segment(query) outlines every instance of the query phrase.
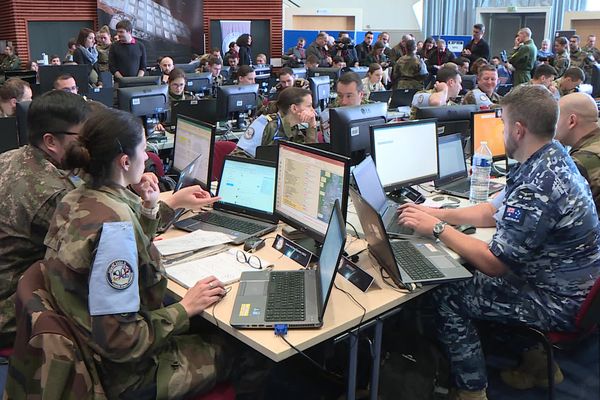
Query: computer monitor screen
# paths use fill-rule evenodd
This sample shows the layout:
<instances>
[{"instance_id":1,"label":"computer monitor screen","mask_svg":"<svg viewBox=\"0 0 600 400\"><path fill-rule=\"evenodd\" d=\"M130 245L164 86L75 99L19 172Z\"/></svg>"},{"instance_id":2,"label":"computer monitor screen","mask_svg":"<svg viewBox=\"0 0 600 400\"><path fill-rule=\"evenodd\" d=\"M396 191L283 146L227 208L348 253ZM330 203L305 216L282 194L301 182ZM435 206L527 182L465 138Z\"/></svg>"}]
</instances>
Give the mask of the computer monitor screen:
<instances>
[{"instance_id":1,"label":"computer monitor screen","mask_svg":"<svg viewBox=\"0 0 600 400\"><path fill-rule=\"evenodd\" d=\"M130 77L124 77L118 78L118 82L119 88L135 87L155 85L160 85L161 75L155 76Z\"/></svg>"},{"instance_id":2,"label":"computer monitor screen","mask_svg":"<svg viewBox=\"0 0 600 400\"><path fill-rule=\"evenodd\" d=\"M436 118L439 122L461 120L470 120L471 116L470 114L479 110L479 106L475 105L457 105L453 106L427 107L416 107L416 119L425 119Z\"/></svg>"},{"instance_id":3,"label":"computer monitor screen","mask_svg":"<svg viewBox=\"0 0 600 400\"><path fill-rule=\"evenodd\" d=\"M321 242L325 236L330 216L336 199L340 201L343 216L346 215L349 179L349 162L348 158L303 145L288 142L280 141L278 155L275 210L281 220Z\"/></svg>"},{"instance_id":4,"label":"computer monitor screen","mask_svg":"<svg viewBox=\"0 0 600 400\"><path fill-rule=\"evenodd\" d=\"M31 101L16 102L16 113L18 133L18 138L19 146L23 146L29 143L28 129L27 120L28 112L31 102Z\"/></svg>"},{"instance_id":5,"label":"computer monitor screen","mask_svg":"<svg viewBox=\"0 0 600 400\"><path fill-rule=\"evenodd\" d=\"M438 176L438 139L435 120L423 120L390 124L381 126L371 127L371 133L372 155L376 163L378 173L383 187L389 191L429 181Z\"/></svg>"},{"instance_id":6,"label":"computer monitor screen","mask_svg":"<svg viewBox=\"0 0 600 400\"><path fill-rule=\"evenodd\" d=\"M299 78L306 79L307 77L307 69L305 68L292 68L292 70L296 78L301 79Z\"/></svg>"},{"instance_id":7,"label":"computer monitor screen","mask_svg":"<svg viewBox=\"0 0 600 400\"><path fill-rule=\"evenodd\" d=\"M180 69L186 73L194 73L199 66L199 62L192 62L194 63L182 64L176 64L175 63L174 68Z\"/></svg>"},{"instance_id":8,"label":"computer monitor screen","mask_svg":"<svg viewBox=\"0 0 600 400\"><path fill-rule=\"evenodd\" d=\"M38 71L40 86L40 93L44 93L53 90L53 85L56 78L62 75L69 75L74 78L78 89L78 93L85 96L89 90L89 75L92 68L92 64L83 64L81 65L71 65L49 66L40 66Z\"/></svg>"},{"instance_id":9,"label":"computer monitor screen","mask_svg":"<svg viewBox=\"0 0 600 400\"><path fill-rule=\"evenodd\" d=\"M219 117L224 120L229 118L236 113L247 113L256 108L258 96L258 84L250 84L248 85L231 85L219 86L217 90L217 110L220 112Z\"/></svg>"},{"instance_id":10,"label":"computer monitor screen","mask_svg":"<svg viewBox=\"0 0 600 400\"><path fill-rule=\"evenodd\" d=\"M13 77L16 77L27 82L32 86L37 83L37 72L32 70L11 70L7 71L4 71L4 75L6 80L7 80Z\"/></svg>"},{"instance_id":11,"label":"computer monitor screen","mask_svg":"<svg viewBox=\"0 0 600 400\"><path fill-rule=\"evenodd\" d=\"M494 160L499 160L505 158L504 131L504 126L498 110L487 110L474 113L472 114L471 156L479 148L481 141L487 141L487 144L491 151Z\"/></svg>"},{"instance_id":12,"label":"computer monitor screen","mask_svg":"<svg viewBox=\"0 0 600 400\"><path fill-rule=\"evenodd\" d=\"M370 154L371 149L370 132L369 127L386 123L387 104L383 103L373 103L364 105L333 108L329 110L330 121L330 139L332 151L338 154L344 155L351 158L352 165L356 165L362 161L366 155Z\"/></svg>"},{"instance_id":13,"label":"computer monitor screen","mask_svg":"<svg viewBox=\"0 0 600 400\"><path fill-rule=\"evenodd\" d=\"M202 99L182 100L171 103L171 116L170 120L173 126L175 125L178 116L182 115L215 125L218 120L217 113L217 100L211 97L207 97Z\"/></svg>"},{"instance_id":14,"label":"computer monitor screen","mask_svg":"<svg viewBox=\"0 0 600 400\"><path fill-rule=\"evenodd\" d=\"M343 73L348 72L354 72L362 79L366 77L368 73L369 67L367 66L362 66L354 67L356 66L352 66L350 67L346 67L343 69Z\"/></svg>"},{"instance_id":15,"label":"computer monitor screen","mask_svg":"<svg viewBox=\"0 0 600 400\"><path fill-rule=\"evenodd\" d=\"M466 173L466 165L464 157L462 138L460 134L453 134L439 137L438 141L439 161L439 179L442 180L448 179L455 176L464 176Z\"/></svg>"},{"instance_id":16,"label":"computer monitor screen","mask_svg":"<svg viewBox=\"0 0 600 400\"><path fill-rule=\"evenodd\" d=\"M137 117L150 116L164 112L168 106L168 85L153 85L149 86L129 87L125 88L119 87L118 93L119 109L130 112Z\"/></svg>"},{"instance_id":17,"label":"computer monitor screen","mask_svg":"<svg viewBox=\"0 0 600 400\"><path fill-rule=\"evenodd\" d=\"M318 77L313 77L309 78L310 89L312 93L313 103L313 107L322 109L326 108L329 101L331 90L329 77L325 76L320 76Z\"/></svg>"},{"instance_id":18,"label":"computer monitor screen","mask_svg":"<svg viewBox=\"0 0 600 400\"><path fill-rule=\"evenodd\" d=\"M438 122L437 129L438 135L442 136L460 133L465 140L470 134L471 122L469 118L468 120L461 120Z\"/></svg>"},{"instance_id":19,"label":"computer monitor screen","mask_svg":"<svg viewBox=\"0 0 600 400\"><path fill-rule=\"evenodd\" d=\"M200 155L202 155L200 167L194 170L193 178L205 188L210 186L210 173L215 136L215 131L214 126L180 115L178 115L174 146L174 153L173 168L178 172L180 172Z\"/></svg>"},{"instance_id":20,"label":"computer monitor screen","mask_svg":"<svg viewBox=\"0 0 600 400\"><path fill-rule=\"evenodd\" d=\"M186 74L186 87L187 91L197 94L207 94L211 92L212 86L212 74L209 72L205 72L203 73L192 73Z\"/></svg>"},{"instance_id":21,"label":"computer monitor screen","mask_svg":"<svg viewBox=\"0 0 600 400\"><path fill-rule=\"evenodd\" d=\"M308 69L307 73L308 77L321 77L325 76L329 77L332 85L335 85L341 74L341 68L323 67L314 68Z\"/></svg>"}]
</instances>

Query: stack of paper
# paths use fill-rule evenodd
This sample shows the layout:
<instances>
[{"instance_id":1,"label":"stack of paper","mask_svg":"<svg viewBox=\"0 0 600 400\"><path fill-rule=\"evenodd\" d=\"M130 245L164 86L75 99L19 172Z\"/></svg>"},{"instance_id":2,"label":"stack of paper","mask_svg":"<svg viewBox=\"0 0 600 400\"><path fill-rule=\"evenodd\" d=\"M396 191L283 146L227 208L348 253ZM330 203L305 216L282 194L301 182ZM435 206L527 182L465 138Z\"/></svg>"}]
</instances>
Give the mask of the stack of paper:
<instances>
[{"instance_id":1,"label":"stack of paper","mask_svg":"<svg viewBox=\"0 0 600 400\"><path fill-rule=\"evenodd\" d=\"M166 256L184 252L194 251L205 248L230 242L233 238L225 233L198 230L188 234L174 238L155 241L154 243L162 256Z\"/></svg>"}]
</instances>

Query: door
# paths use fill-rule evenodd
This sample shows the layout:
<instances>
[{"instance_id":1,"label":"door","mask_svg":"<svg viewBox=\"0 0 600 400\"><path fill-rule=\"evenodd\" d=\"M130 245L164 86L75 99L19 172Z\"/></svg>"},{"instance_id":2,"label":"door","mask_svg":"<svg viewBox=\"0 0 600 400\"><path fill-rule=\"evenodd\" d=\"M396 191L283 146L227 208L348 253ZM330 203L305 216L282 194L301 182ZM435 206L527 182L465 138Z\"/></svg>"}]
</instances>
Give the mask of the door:
<instances>
[{"instance_id":1,"label":"door","mask_svg":"<svg viewBox=\"0 0 600 400\"><path fill-rule=\"evenodd\" d=\"M539 48L544 37L546 17L545 13L490 13L492 14L482 15L484 21L488 21L488 26L486 30L487 38L490 45L491 56L498 56L503 49L509 53L514 46L514 39L519 29L523 27L529 27L532 31L532 38L538 48Z\"/></svg>"}]
</instances>

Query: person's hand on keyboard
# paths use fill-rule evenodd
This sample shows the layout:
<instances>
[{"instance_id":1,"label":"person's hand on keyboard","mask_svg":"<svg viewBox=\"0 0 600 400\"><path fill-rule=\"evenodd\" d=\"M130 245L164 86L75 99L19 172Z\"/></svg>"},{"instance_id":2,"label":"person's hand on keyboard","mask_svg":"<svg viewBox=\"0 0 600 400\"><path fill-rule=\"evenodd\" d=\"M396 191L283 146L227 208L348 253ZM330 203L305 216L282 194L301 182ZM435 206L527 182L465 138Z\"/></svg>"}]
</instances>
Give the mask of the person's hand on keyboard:
<instances>
[{"instance_id":1,"label":"person's hand on keyboard","mask_svg":"<svg viewBox=\"0 0 600 400\"><path fill-rule=\"evenodd\" d=\"M186 311L189 317L197 315L203 312L205 309L223 298L227 292L224 286L224 284L213 276L210 276L199 281L192 287L188 290L186 294L180 302Z\"/></svg>"},{"instance_id":2,"label":"person's hand on keyboard","mask_svg":"<svg viewBox=\"0 0 600 400\"><path fill-rule=\"evenodd\" d=\"M212 204L222 198L218 197L211 197L210 193L204 190L198 185L194 185L192 186L184 187L165 200L165 203L174 209L182 208L197 211L204 207Z\"/></svg>"},{"instance_id":3,"label":"person's hand on keyboard","mask_svg":"<svg viewBox=\"0 0 600 400\"><path fill-rule=\"evenodd\" d=\"M425 211L429 208L414 204L408 203L400 206L398 210L399 216L397 222L415 230L415 232L423 236L431 237L432 236L434 225L441 221L440 219Z\"/></svg>"}]
</instances>

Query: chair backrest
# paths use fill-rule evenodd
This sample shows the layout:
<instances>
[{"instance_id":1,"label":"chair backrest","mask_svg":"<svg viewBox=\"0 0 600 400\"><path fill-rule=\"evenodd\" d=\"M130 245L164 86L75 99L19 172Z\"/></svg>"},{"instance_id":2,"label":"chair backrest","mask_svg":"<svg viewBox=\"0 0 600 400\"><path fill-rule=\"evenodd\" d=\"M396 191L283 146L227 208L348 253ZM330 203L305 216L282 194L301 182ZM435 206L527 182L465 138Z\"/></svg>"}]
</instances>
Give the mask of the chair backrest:
<instances>
[{"instance_id":1,"label":"chair backrest","mask_svg":"<svg viewBox=\"0 0 600 400\"><path fill-rule=\"evenodd\" d=\"M597 325L600 324L600 278L598 278L587 296L576 317L576 327L581 331L588 331L592 329Z\"/></svg>"},{"instance_id":2,"label":"chair backrest","mask_svg":"<svg viewBox=\"0 0 600 400\"><path fill-rule=\"evenodd\" d=\"M224 161L225 156L231 153L236 147L236 143L229 141L217 141L214 145L214 151L212 165L212 180L216 180L220 179L223 167Z\"/></svg>"},{"instance_id":3,"label":"chair backrest","mask_svg":"<svg viewBox=\"0 0 600 400\"><path fill-rule=\"evenodd\" d=\"M57 397L47 397L78 400L90 399L97 400L106 398L91 352L85 345L81 345L68 320L54 310L54 301L50 293L46 290L42 270L44 265L38 261L24 273L18 284L15 303L17 319L17 333L13 353L10 360L5 390L5 395L9 398L28 398L44 393L45 399L47 394L52 393Z\"/></svg>"}]
</instances>

